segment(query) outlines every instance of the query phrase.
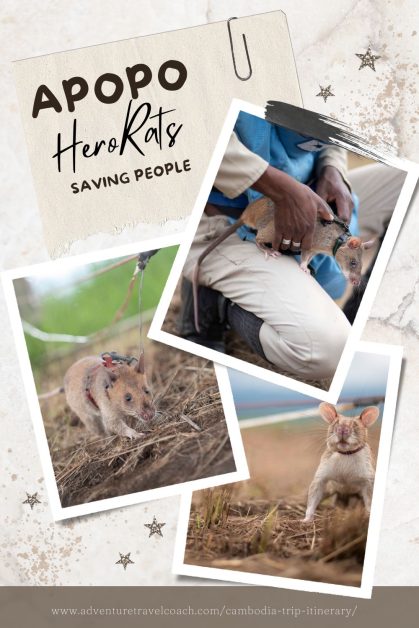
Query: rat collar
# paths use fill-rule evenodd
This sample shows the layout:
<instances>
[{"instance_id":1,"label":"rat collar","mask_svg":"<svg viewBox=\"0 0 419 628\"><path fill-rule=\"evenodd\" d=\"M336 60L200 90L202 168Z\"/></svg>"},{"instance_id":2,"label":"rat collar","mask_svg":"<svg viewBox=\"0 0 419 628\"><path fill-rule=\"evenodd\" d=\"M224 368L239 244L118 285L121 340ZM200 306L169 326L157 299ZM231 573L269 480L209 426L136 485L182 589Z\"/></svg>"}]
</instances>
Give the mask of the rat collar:
<instances>
[{"instance_id":1,"label":"rat collar","mask_svg":"<svg viewBox=\"0 0 419 628\"><path fill-rule=\"evenodd\" d=\"M344 455L351 455L356 453L362 450L365 446L365 444L363 444L357 448L353 450L346 451L342 451L338 449L337 450L338 453Z\"/></svg>"},{"instance_id":2,"label":"rat collar","mask_svg":"<svg viewBox=\"0 0 419 628\"><path fill-rule=\"evenodd\" d=\"M347 242L347 241L352 235L350 231L349 226L343 221L334 215L333 220L329 221L322 219L321 221L324 227L325 226L334 222L343 229L343 233L338 236L334 244L332 252L334 257L336 257L336 254L340 247Z\"/></svg>"}]
</instances>

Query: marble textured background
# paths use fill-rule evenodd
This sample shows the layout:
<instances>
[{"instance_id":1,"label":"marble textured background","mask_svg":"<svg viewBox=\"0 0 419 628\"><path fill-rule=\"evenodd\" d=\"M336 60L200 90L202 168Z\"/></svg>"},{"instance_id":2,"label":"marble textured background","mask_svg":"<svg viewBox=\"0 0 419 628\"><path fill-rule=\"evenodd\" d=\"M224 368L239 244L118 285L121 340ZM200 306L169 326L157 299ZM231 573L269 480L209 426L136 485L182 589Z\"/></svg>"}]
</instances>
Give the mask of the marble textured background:
<instances>
[{"instance_id":1,"label":"marble textured background","mask_svg":"<svg viewBox=\"0 0 419 628\"><path fill-rule=\"evenodd\" d=\"M4 269L47 260L15 94L11 64L12 60L172 29L193 26L230 17L281 9L287 14L305 106L348 122L375 143L383 139L392 143L402 156L419 161L417 98L419 38L414 26L419 23L419 4L413 0L342 0L338 3L283 0L215 0L153 1L128 0L116 3L111 0L72 1L44 0L39 2L4 0L0 17L2 137L0 267ZM8 358L0 361L0 399L2 479L1 490L0 584L112 585L193 584L193 579L177 579L170 572L179 498L172 498L61 523L52 523L31 423L4 302L0 294L0 324L3 334L2 354ZM405 361L375 578L376 585L419 585L419 504L417 498L419 467L417 460L419 392L416 379L419 366L419 199L415 195L362 338L405 345ZM114 236L100 234L72 246L72 254L115 245L145 237L144 226L139 225L135 231ZM359 61L355 53L364 52L370 43L375 54L381 54L376 73L368 68L358 71ZM149 537L144 524L151 522L153 515L165 522L164 537ZM147 236L181 231L185 224L172 222L162 227L147 226ZM32 510L22 503L26 493L38 491L42 502ZM130 552L135 564L125 570L115 563L120 553ZM316 97L320 85L331 85L335 96L326 102Z\"/></svg>"}]
</instances>

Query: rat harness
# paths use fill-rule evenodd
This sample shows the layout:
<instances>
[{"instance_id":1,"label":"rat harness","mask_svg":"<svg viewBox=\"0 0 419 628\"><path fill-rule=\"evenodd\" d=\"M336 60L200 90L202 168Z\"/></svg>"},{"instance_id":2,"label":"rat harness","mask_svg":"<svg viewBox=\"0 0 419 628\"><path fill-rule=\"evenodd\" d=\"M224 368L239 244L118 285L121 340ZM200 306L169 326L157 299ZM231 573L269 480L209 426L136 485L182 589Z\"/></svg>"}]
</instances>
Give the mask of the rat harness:
<instances>
[{"instance_id":1,"label":"rat harness","mask_svg":"<svg viewBox=\"0 0 419 628\"><path fill-rule=\"evenodd\" d=\"M87 399L95 408L100 409L91 391L94 377L101 367L114 371L122 364L126 363L129 367L134 362L140 361L136 357L119 354L115 351L105 352L100 355L102 362L94 366L87 375L86 380L85 391ZM138 256L137 263L132 276L128 289L127 297L123 305L123 310L121 307L119 312L123 313L124 306L126 305L131 294L138 274L140 275L139 292L139 321L140 341L139 354L141 357L144 353L143 338L142 301L143 279L145 269L150 259L158 250L143 251Z\"/></svg>"}]
</instances>

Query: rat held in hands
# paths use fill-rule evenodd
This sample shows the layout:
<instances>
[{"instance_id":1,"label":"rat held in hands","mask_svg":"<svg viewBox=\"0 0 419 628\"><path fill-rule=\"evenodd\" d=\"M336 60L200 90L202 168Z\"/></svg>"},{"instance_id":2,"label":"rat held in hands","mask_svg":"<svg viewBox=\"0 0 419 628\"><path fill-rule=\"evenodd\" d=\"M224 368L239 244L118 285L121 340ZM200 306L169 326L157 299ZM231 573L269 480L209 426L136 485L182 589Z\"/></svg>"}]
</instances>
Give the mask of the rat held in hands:
<instances>
[{"instance_id":1,"label":"rat held in hands","mask_svg":"<svg viewBox=\"0 0 419 628\"><path fill-rule=\"evenodd\" d=\"M114 361L104 354L104 358L92 356L80 359L69 368L64 377L64 390L68 405L78 416L89 432L98 435L110 435L115 434L123 437L136 438L144 435L127 425L124 419L131 417L139 421L149 421L155 416L155 410L151 394L147 381L144 365L144 354L141 354L138 361L134 359L119 361Z\"/></svg>"},{"instance_id":2,"label":"rat held in hands","mask_svg":"<svg viewBox=\"0 0 419 628\"><path fill-rule=\"evenodd\" d=\"M373 246L374 240L362 242L360 238L351 235L347 226L331 212L330 222L318 219L314 230L312 247L308 250L301 250L301 258L300 267L304 272L309 273L308 264L315 255L319 253L333 256L340 267L345 277L355 286L359 286L361 279L363 252ZM204 259L223 241L243 225L256 231L256 244L266 257L278 257L282 254L266 245L273 243L275 232L274 214L276 210L275 205L269 197L263 197L248 205L238 220L230 226L201 253L195 267L193 279L195 322L196 331L200 332L198 310L198 291L200 266Z\"/></svg>"},{"instance_id":3,"label":"rat held in hands","mask_svg":"<svg viewBox=\"0 0 419 628\"><path fill-rule=\"evenodd\" d=\"M366 511L370 513L375 471L371 449L367 441L367 430L377 419L379 415L379 408L375 406L366 407L358 417L347 417L338 413L334 406L325 402L320 404L319 409L321 416L329 425L326 442L326 450L323 454L309 489L306 513L303 523L313 521L315 511L322 499L327 495L335 494L346 495L358 495L362 498Z\"/></svg>"}]
</instances>

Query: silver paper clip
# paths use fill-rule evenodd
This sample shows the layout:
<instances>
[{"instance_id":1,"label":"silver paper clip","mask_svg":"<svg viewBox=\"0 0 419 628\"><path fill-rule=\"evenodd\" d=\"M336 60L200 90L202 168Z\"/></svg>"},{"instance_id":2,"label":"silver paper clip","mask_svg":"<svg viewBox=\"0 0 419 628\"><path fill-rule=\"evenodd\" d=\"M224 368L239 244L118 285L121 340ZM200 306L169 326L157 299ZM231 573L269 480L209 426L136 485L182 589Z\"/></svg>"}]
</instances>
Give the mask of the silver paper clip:
<instances>
[{"instance_id":1,"label":"silver paper clip","mask_svg":"<svg viewBox=\"0 0 419 628\"><path fill-rule=\"evenodd\" d=\"M243 42L246 56L249 68L249 72L247 76L243 77L238 73L237 68L235 56L232 36L230 22L233 20L237 19L237 17L233 17L228 19L227 24L228 31L232 56L234 69L236 75L239 80L245 81L249 79L252 75L252 68L249 54L247 45L246 36L242 33Z\"/></svg>"}]
</instances>

